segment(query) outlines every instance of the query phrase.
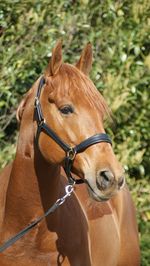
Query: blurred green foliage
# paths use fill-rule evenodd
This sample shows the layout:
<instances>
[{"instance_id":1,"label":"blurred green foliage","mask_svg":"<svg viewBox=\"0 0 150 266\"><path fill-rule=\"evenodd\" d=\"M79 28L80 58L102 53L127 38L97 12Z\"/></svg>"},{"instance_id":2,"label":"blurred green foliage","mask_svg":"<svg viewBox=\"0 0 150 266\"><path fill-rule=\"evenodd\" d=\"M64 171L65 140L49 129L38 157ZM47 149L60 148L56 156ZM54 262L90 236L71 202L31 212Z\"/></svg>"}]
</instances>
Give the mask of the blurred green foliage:
<instances>
[{"instance_id":1,"label":"blurred green foliage","mask_svg":"<svg viewBox=\"0 0 150 266\"><path fill-rule=\"evenodd\" d=\"M17 123L15 118L16 108L22 96L44 70L51 54L51 50L55 43L59 38L63 38L64 48L64 60L73 63L77 60L82 49L86 43L90 41L92 43L94 52L94 62L91 77L97 87L103 94L113 112L115 118L115 122L112 127L107 129L114 141L114 148L125 168L129 176L128 181L137 208L142 254L142 266L149 265L150 257L148 248L149 242L148 232L150 231L150 211L149 196L150 186L149 182L150 162L150 151L149 146L150 142L150 130L149 126L150 116L150 42L150 4L149 0L142 0L115 1L111 0L101 1L95 0L91 1L87 0L54 0L25 0L27 1L16 0L12 1L6 0L0 3L0 119L0 164L2 167L11 160L15 152L16 142Z\"/></svg>"}]
</instances>

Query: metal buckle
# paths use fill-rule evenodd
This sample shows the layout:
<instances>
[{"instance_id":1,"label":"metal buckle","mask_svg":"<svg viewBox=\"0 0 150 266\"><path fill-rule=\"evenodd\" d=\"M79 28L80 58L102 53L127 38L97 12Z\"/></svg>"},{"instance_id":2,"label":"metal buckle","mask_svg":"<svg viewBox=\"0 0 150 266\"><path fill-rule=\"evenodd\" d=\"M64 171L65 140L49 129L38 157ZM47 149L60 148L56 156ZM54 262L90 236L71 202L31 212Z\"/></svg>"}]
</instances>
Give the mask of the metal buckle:
<instances>
[{"instance_id":1,"label":"metal buckle","mask_svg":"<svg viewBox=\"0 0 150 266\"><path fill-rule=\"evenodd\" d=\"M69 160L74 160L75 156L76 156L76 152L74 148L73 147L69 147L71 148L67 151L67 158L71 159Z\"/></svg>"},{"instance_id":2,"label":"metal buckle","mask_svg":"<svg viewBox=\"0 0 150 266\"><path fill-rule=\"evenodd\" d=\"M37 122L39 127L40 127L45 123L45 119L43 119Z\"/></svg>"},{"instance_id":3,"label":"metal buckle","mask_svg":"<svg viewBox=\"0 0 150 266\"><path fill-rule=\"evenodd\" d=\"M35 97L34 108L38 108L37 107L39 104L39 98L37 96Z\"/></svg>"}]
</instances>

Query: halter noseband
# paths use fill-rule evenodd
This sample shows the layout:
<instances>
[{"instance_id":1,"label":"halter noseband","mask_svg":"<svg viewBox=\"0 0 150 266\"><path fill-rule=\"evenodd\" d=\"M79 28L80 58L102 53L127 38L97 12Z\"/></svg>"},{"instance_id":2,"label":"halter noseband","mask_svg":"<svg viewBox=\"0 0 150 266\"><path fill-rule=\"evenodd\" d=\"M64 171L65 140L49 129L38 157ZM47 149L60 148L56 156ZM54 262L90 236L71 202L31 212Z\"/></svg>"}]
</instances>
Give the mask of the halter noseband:
<instances>
[{"instance_id":1,"label":"halter noseband","mask_svg":"<svg viewBox=\"0 0 150 266\"><path fill-rule=\"evenodd\" d=\"M97 134L90 137L83 141L79 144L74 147L72 147L63 141L46 123L43 115L41 106L40 101L40 97L41 91L45 82L45 80L43 76L40 80L35 99L35 118L37 122L37 127L38 125L37 131L36 140L38 144L38 139L41 132L42 131L44 132L50 137L64 150L66 154L64 168L70 184L75 184L73 183L80 184L84 182L82 179L75 180L72 176L71 174L71 170L73 163L73 162L77 153L81 153L82 152L90 146L97 143L106 142L111 144L112 146L112 143L108 135L104 133Z\"/></svg>"}]
</instances>

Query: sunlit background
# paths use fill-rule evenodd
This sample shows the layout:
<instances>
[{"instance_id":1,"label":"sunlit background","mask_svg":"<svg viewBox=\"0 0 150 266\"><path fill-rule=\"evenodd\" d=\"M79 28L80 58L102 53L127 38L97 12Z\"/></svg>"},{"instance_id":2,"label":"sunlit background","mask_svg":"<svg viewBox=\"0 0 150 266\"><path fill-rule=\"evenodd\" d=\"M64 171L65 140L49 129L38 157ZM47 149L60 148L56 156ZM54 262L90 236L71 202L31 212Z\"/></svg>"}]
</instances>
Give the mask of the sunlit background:
<instances>
[{"instance_id":1,"label":"sunlit background","mask_svg":"<svg viewBox=\"0 0 150 266\"><path fill-rule=\"evenodd\" d=\"M3 167L11 160L15 153L17 134L16 109L23 95L30 87L46 67L48 59L51 55L51 49L59 38L63 38L64 54L64 60L71 63L76 62L82 49L87 42L91 42L93 46L94 57L93 68L91 73L91 77L98 89L104 96L109 106L112 110L115 122L111 125L107 123L106 129L112 138L115 151L123 164L126 171L127 179L137 210L137 216L139 228L139 232L142 254L142 266L150 265L150 251L148 247L150 244L150 199L149 195L150 187L150 145L150 128L149 124L150 120L150 0L145 0L113 1L109 0L101 1L95 0L91 1L85 0L80 1L72 0L34 0L30 1L4 0L0 2L0 64L1 68L0 73L0 166Z\"/></svg>"}]
</instances>

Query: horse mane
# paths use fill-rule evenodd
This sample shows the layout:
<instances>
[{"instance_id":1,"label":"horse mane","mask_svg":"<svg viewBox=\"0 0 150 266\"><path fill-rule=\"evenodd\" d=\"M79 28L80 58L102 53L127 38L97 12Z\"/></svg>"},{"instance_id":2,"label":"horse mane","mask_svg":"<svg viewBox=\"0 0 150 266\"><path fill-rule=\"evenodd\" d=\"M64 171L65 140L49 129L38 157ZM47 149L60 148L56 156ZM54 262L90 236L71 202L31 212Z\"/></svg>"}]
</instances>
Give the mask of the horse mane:
<instances>
[{"instance_id":1,"label":"horse mane","mask_svg":"<svg viewBox=\"0 0 150 266\"><path fill-rule=\"evenodd\" d=\"M111 116L111 112L105 100L101 94L97 89L92 81L84 74L74 66L66 63L64 65L63 63L59 70L59 74L57 76L57 94L60 98L64 97L68 95L73 98L73 97L80 98L81 100L82 94L82 92L84 96L83 99L85 99L89 103L92 108L96 108L100 113L103 119L106 118L110 118ZM55 87L55 76L51 84L54 89Z\"/></svg>"}]
</instances>

